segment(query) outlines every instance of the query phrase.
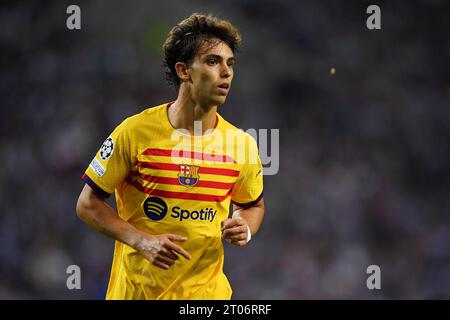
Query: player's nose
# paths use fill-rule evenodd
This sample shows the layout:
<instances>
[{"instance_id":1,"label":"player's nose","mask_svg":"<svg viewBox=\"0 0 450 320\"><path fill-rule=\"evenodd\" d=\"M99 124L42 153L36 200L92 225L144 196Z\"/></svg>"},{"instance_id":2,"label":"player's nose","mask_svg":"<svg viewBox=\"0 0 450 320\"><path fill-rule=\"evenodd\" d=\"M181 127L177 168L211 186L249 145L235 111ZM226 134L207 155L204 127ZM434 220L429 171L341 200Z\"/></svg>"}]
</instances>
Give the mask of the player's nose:
<instances>
[{"instance_id":1,"label":"player's nose","mask_svg":"<svg viewBox=\"0 0 450 320\"><path fill-rule=\"evenodd\" d=\"M232 70L230 66L228 64L224 63L225 64L222 64L221 72L221 76L225 78L228 78L232 76Z\"/></svg>"}]
</instances>

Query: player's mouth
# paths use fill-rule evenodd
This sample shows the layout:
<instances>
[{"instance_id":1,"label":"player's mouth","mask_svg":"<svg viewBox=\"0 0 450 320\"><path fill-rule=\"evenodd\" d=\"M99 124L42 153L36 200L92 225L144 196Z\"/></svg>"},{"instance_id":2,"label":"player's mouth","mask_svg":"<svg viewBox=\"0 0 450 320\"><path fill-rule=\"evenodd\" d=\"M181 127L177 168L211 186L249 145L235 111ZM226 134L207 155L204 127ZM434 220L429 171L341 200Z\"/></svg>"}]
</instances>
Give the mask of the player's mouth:
<instances>
[{"instance_id":1,"label":"player's mouth","mask_svg":"<svg viewBox=\"0 0 450 320\"><path fill-rule=\"evenodd\" d=\"M227 95L230 87L230 84L228 83L223 83L219 85L218 88L219 93L224 94L222 95Z\"/></svg>"}]
</instances>

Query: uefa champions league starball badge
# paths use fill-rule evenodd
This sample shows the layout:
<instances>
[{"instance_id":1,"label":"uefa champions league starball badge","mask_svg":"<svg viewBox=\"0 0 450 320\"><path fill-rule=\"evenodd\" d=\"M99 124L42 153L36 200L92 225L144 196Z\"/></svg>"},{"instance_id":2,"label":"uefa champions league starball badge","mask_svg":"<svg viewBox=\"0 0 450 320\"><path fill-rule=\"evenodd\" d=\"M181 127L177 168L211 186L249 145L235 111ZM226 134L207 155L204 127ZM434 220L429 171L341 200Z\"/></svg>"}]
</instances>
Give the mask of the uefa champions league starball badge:
<instances>
[{"instance_id":1,"label":"uefa champions league starball badge","mask_svg":"<svg viewBox=\"0 0 450 320\"><path fill-rule=\"evenodd\" d=\"M114 144L113 139L110 137L105 140L100 149L100 156L102 160L106 160L113 154Z\"/></svg>"}]
</instances>

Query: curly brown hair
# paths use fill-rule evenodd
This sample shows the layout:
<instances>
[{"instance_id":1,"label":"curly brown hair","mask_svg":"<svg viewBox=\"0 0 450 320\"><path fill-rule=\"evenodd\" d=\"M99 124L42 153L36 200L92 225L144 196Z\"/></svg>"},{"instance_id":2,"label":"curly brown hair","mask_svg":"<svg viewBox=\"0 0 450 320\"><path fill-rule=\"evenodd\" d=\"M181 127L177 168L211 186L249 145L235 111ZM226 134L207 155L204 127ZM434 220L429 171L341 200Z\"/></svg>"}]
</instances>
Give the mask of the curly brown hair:
<instances>
[{"instance_id":1,"label":"curly brown hair","mask_svg":"<svg viewBox=\"0 0 450 320\"><path fill-rule=\"evenodd\" d=\"M183 20L170 31L166 40L163 46L164 56L163 60L165 69L166 80L177 89L180 87L180 79L176 73L175 66L177 62L191 63L203 41L216 38L226 43L231 49L233 53L239 49L241 42L241 36L238 30L228 21L219 19L211 15L205 15L194 12L191 16Z\"/></svg>"}]
</instances>

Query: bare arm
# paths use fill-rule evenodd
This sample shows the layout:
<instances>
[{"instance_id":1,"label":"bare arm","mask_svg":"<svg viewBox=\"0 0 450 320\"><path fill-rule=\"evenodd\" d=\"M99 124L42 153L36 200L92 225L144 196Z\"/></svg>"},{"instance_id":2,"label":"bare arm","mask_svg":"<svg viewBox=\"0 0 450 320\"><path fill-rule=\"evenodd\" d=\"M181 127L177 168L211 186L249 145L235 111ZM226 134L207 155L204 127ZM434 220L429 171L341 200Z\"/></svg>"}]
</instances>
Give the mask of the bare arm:
<instances>
[{"instance_id":1,"label":"bare arm","mask_svg":"<svg viewBox=\"0 0 450 320\"><path fill-rule=\"evenodd\" d=\"M233 213L232 218L227 220L223 221L222 226L222 235L223 239L237 246L244 246L247 242L247 226L249 227L252 235L256 234L262 222L264 215L264 201L262 197L256 204L249 208L245 209L233 204Z\"/></svg>"},{"instance_id":2,"label":"bare arm","mask_svg":"<svg viewBox=\"0 0 450 320\"><path fill-rule=\"evenodd\" d=\"M100 197L95 192L91 187L86 184L82 190L77 203L76 209L78 217L94 229L118 241L120 241L139 251L142 255L155 265L164 269L168 269L178 258L178 254L190 259L190 255L182 248L171 241L185 241L187 238L171 234L155 235L151 235L142 231L120 218L113 208L112 208Z\"/></svg>"}]
</instances>

